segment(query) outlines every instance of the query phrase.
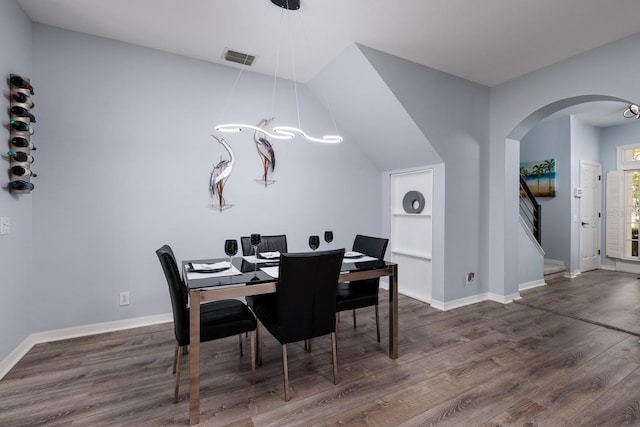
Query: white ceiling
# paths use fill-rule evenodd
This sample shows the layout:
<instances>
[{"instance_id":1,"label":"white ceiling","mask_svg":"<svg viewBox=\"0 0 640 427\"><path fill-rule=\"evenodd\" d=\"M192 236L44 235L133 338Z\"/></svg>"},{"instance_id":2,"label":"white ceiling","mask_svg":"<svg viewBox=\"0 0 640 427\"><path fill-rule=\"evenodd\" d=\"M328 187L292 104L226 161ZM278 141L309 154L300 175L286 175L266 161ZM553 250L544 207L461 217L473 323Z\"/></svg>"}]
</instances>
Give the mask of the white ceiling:
<instances>
[{"instance_id":1,"label":"white ceiling","mask_svg":"<svg viewBox=\"0 0 640 427\"><path fill-rule=\"evenodd\" d=\"M264 0L17 0L33 21L67 29L114 39L225 65L240 66L223 60L223 51L227 48L258 56L250 70L306 83L352 43L357 43L491 87L577 54L640 32L640 0L435 0L302 0L299 11L286 11Z\"/></svg>"}]
</instances>

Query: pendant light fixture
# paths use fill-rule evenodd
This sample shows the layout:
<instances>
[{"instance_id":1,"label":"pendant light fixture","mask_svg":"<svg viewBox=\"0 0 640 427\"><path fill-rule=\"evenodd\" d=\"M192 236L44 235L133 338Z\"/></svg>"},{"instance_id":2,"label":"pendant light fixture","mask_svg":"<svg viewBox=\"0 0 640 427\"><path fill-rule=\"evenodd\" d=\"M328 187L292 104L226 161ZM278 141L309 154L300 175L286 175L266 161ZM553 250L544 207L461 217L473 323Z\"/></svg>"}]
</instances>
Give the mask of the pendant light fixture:
<instances>
[{"instance_id":1,"label":"pendant light fixture","mask_svg":"<svg viewBox=\"0 0 640 427\"><path fill-rule=\"evenodd\" d=\"M295 67L295 59L293 45L291 41L291 49L294 93L295 97L298 126L274 126L271 131L250 124L238 123L228 123L216 125L215 129L220 132L239 132L244 129L248 129L259 132L272 139L281 139L279 140L293 139L297 134L310 141L322 143L339 143L343 141L342 137L338 135L325 135L320 138L309 135L301 129L300 120L300 112ZM284 9L294 11L300 9L300 0L269 0L275 5ZM273 92L275 96L275 88L277 77L277 60L276 63L276 69L274 75L274 88ZM278 45L278 57L280 47Z\"/></svg>"},{"instance_id":2,"label":"pendant light fixture","mask_svg":"<svg viewBox=\"0 0 640 427\"><path fill-rule=\"evenodd\" d=\"M632 104L624 111L623 116L626 118L635 118L640 119L640 108L637 104Z\"/></svg>"}]
</instances>

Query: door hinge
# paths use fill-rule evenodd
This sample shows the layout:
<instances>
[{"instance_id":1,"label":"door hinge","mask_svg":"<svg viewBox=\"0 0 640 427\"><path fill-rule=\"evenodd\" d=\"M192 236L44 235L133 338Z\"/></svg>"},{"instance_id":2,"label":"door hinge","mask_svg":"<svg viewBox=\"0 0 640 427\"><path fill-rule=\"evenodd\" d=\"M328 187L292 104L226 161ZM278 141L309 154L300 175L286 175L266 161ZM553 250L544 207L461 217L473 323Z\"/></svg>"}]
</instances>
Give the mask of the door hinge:
<instances>
[{"instance_id":1,"label":"door hinge","mask_svg":"<svg viewBox=\"0 0 640 427\"><path fill-rule=\"evenodd\" d=\"M598 216L599 219L601 217L601 213L599 211Z\"/></svg>"},{"instance_id":2,"label":"door hinge","mask_svg":"<svg viewBox=\"0 0 640 427\"><path fill-rule=\"evenodd\" d=\"M599 249L598 252L599 256L601 253L601 251Z\"/></svg>"},{"instance_id":3,"label":"door hinge","mask_svg":"<svg viewBox=\"0 0 640 427\"><path fill-rule=\"evenodd\" d=\"M599 181L601 181L601 175L599 175L598 178Z\"/></svg>"}]
</instances>

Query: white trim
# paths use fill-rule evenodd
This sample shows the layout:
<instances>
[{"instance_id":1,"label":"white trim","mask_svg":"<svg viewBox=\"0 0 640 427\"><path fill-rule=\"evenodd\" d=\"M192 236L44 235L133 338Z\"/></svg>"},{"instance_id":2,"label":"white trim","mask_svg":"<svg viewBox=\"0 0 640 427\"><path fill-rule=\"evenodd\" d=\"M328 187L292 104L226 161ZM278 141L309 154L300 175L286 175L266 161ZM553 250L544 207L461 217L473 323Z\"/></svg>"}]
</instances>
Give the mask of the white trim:
<instances>
[{"instance_id":1,"label":"white trim","mask_svg":"<svg viewBox=\"0 0 640 427\"><path fill-rule=\"evenodd\" d=\"M465 306L485 301L489 298L487 293L466 297L451 301L445 302L440 301L436 300L432 300L431 306L442 311L446 311Z\"/></svg>"},{"instance_id":2,"label":"white trim","mask_svg":"<svg viewBox=\"0 0 640 427\"><path fill-rule=\"evenodd\" d=\"M579 270L575 270L572 272L567 272L564 277L573 279L574 278L575 278L581 274L581 271Z\"/></svg>"},{"instance_id":3,"label":"white trim","mask_svg":"<svg viewBox=\"0 0 640 427\"><path fill-rule=\"evenodd\" d=\"M92 324L49 331L37 332L30 335L0 362L0 380L8 373L33 346L37 344L98 334L141 327L170 322L174 321L172 313L165 314L148 316L130 319L108 322Z\"/></svg>"},{"instance_id":4,"label":"white trim","mask_svg":"<svg viewBox=\"0 0 640 427\"><path fill-rule=\"evenodd\" d=\"M547 263L557 265L559 265L563 267L565 267L565 264L563 260L559 260L547 258L544 259L545 263Z\"/></svg>"},{"instance_id":5,"label":"white trim","mask_svg":"<svg viewBox=\"0 0 640 427\"><path fill-rule=\"evenodd\" d=\"M501 303L506 304L513 302L515 300L521 299L519 292L517 292L512 294L503 296L498 294L492 293L488 293L488 298L489 300Z\"/></svg>"},{"instance_id":6,"label":"white trim","mask_svg":"<svg viewBox=\"0 0 640 427\"><path fill-rule=\"evenodd\" d=\"M539 279L537 280L536 280L519 284L518 290L521 291L535 288L543 286L545 286L548 284L543 280L545 279Z\"/></svg>"},{"instance_id":7,"label":"white trim","mask_svg":"<svg viewBox=\"0 0 640 427\"><path fill-rule=\"evenodd\" d=\"M452 301L444 302L437 300L432 300L431 307L438 309L442 311L446 311L489 300L492 301L507 304L521 298L519 292L510 295L504 296L492 293L485 293L462 298Z\"/></svg>"},{"instance_id":8,"label":"white trim","mask_svg":"<svg viewBox=\"0 0 640 427\"><path fill-rule=\"evenodd\" d=\"M617 271L616 267L614 266L602 264L600 265L600 269L610 271Z\"/></svg>"}]
</instances>

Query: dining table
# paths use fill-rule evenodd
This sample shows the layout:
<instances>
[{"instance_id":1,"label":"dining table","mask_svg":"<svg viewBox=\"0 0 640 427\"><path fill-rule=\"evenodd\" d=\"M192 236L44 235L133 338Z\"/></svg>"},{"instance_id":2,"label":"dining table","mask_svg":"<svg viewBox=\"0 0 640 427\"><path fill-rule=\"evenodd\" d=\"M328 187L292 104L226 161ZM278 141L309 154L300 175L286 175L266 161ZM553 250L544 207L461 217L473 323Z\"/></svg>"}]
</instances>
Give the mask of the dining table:
<instances>
[{"instance_id":1,"label":"dining table","mask_svg":"<svg viewBox=\"0 0 640 427\"><path fill-rule=\"evenodd\" d=\"M233 257L229 270L224 271L204 272L194 272L193 266L218 264L225 261L229 262L229 258L187 260L182 262L183 275L189 294L190 306L189 393L189 425L199 424L200 408L200 303L225 299L272 293L276 292L277 278L277 259L258 259L254 257ZM344 257L338 282L347 282L389 276L388 294L389 336L388 358L398 359L398 268L396 263L366 257L353 259Z\"/></svg>"}]
</instances>

